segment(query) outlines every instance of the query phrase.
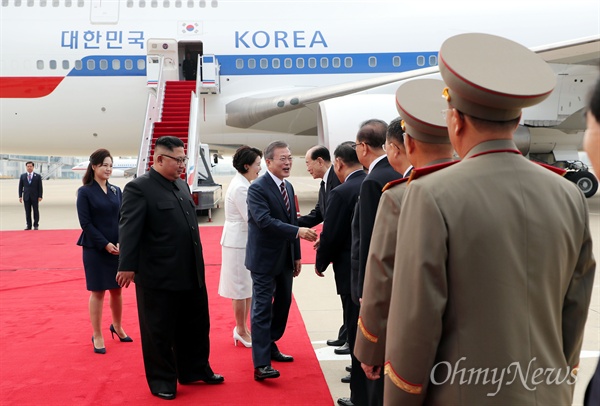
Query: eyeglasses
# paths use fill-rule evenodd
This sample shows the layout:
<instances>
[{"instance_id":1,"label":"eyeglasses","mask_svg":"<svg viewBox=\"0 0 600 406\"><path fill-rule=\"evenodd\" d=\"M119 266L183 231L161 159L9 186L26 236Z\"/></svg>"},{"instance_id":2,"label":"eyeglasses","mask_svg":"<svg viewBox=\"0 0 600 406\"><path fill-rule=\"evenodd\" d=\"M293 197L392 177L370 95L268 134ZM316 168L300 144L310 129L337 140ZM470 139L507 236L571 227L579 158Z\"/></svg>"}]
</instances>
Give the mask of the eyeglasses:
<instances>
[{"instance_id":1,"label":"eyeglasses","mask_svg":"<svg viewBox=\"0 0 600 406\"><path fill-rule=\"evenodd\" d=\"M356 149L358 145L362 145L360 144L364 145L366 143L364 142L359 142L357 143L352 143L351 146L353 149Z\"/></svg>"},{"instance_id":2,"label":"eyeglasses","mask_svg":"<svg viewBox=\"0 0 600 406\"><path fill-rule=\"evenodd\" d=\"M187 157L174 157L166 154L162 154L159 156L164 156L172 159L176 161L178 165L187 165L189 158Z\"/></svg>"},{"instance_id":3,"label":"eyeglasses","mask_svg":"<svg viewBox=\"0 0 600 406\"><path fill-rule=\"evenodd\" d=\"M293 156L283 157L283 156L277 159L278 160L282 162L284 162L288 161L289 162L293 162Z\"/></svg>"}]
</instances>

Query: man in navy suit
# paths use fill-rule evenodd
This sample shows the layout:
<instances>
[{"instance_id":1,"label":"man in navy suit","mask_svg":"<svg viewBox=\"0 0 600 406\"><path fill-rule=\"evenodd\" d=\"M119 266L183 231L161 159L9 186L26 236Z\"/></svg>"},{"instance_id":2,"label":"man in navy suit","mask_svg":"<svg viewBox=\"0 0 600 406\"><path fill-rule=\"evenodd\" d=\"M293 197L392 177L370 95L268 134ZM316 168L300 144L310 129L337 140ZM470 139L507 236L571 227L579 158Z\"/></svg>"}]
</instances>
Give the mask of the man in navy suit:
<instances>
[{"instance_id":1,"label":"man in navy suit","mask_svg":"<svg viewBox=\"0 0 600 406\"><path fill-rule=\"evenodd\" d=\"M287 143L280 141L274 141L263 151L268 171L250 185L247 198L248 208L248 239L245 264L250 271L253 283L253 290L251 316L252 350L254 369L254 379L259 381L280 376L280 372L271 367L271 361L292 362L294 357L280 353L276 343L283 335L286 327L291 301L293 277L299 276L301 269L301 259L299 237L314 242L317 237L316 231L298 226L293 186L284 179L289 177L293 159Z\"/></svg>"},{"instance_id":2,"label":"man in navy suit","mask_svg":"<svg viewBox=\"0 0 600 406\"><path fill-rule=\"evenodd\" d=\"M33 229L38 231L39 223L39 202L41 202L43 193L42 179L40 175L33 172L34 168L34 164L31 160L26 163L26 173L21 174L18 188L19 192L19 202L24 204L26 216L26 226L25 230L32 230L32 225L31 212L33 208Z\"/></svg>"}]
</instances>

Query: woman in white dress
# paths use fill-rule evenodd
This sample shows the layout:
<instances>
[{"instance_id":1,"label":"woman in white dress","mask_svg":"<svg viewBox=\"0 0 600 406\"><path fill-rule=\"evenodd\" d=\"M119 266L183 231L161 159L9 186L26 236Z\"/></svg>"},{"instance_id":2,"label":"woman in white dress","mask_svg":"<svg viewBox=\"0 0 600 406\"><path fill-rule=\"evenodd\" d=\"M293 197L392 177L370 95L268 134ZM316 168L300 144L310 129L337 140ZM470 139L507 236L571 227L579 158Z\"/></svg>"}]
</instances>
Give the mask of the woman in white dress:
<instances>
[{"instance_id":1,"label":"woman in white dress","mask_svg":"<svg viewBox=\"0 0 600 406\"><path fill-rule=\"evenodd\" d=\"M228 187L225 198L225 222L221 239L222 251L222 265L218 292L220 296L232 299L233 308L236 326L233 330L234 346L239 341L246 347L251 347L251 335L247 323L249 313L251 305L252 289L252 283L250 272L244 265L248 232L248 218L246 198L250 182L256 179L261 169L260 165L262 154L260 150L247 146L241 146L233 156L233 165L237 172Z\"/></svg>"}]
</instances>

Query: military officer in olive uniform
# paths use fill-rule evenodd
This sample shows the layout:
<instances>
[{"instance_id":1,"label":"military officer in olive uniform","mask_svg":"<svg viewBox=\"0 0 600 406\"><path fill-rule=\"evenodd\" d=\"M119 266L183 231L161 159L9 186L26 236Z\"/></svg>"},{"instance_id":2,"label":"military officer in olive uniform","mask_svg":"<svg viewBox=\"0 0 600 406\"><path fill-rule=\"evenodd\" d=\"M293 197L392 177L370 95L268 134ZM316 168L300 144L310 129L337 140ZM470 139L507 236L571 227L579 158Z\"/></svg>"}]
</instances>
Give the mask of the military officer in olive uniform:
<instances>
[{"instance_id":1,"label":"military officer in olive uniform","mask_svg":"<svg viewBox=\"0 0 600 406\"><path fill-rule=\"evenodd\" d=\"M411 180L444 168L456 162L452 158L452 146L449 141L446 123L440 111L446 107L446 101L440 96L445 86L443 81L435 79L417 79L403 84L396 92L396 104L400 115L403 119L405 149L410 163L414 168L410 177L392 181L386 185L378 206L366 267L364 287L354 354L361 362L367 378L378 381L377 389L378 395L369 397L371 402L378 405L383 403L383 377L382 370L384 362L387 318L389 307L399 219L402 199L407 186ZM401 148L388 139L386 150Z\"/></svg>"},{"instance_id":2,"label":"military officer in olive uniform","mask_svg":"<svg viewBox=\"0 0 600 406\"><path fill-rule=\"evenodd\" d=\"M450 139L462 162L411 182L402 201L386 342L384 390L384 405L442 404L447 405L571 405L583 333L592 291L595 268L586 199L574 184L523 157L512 140L523 108L539 103L551 93L555 85L555 74L542 59L528 49L510 40L488 34L463 34L446 39L439 53L441 74L448 88L444 92L448 104L445 113Z\"/></svg>"}]
</instances>

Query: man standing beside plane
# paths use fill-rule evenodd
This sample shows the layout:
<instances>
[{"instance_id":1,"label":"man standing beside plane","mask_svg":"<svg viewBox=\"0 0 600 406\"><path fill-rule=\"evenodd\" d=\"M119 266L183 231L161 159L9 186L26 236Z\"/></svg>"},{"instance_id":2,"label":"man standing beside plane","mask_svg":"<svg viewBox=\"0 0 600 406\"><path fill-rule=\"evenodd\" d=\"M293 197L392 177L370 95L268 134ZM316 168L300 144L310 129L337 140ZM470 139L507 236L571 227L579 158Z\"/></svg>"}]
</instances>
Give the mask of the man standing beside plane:
<instances>
[{"instance_id":1,"label":"man standing beside plane","mask_svg":"<svg viewBox=\"0 0 600 406\"><path fill-rule=\"evenodd\" d=\"M33 225L33 230L38 230L39 224L39 204L42 200L43 192L42 179L40 175L34 172L34 164L31 160L26 163L26 173L21 174L18 189L20 203L24 203L24 207L26 215L26 226L25 230L31 230ZM33 209L33 223L32 225L31 212Z\"/></svg>"},{"instance_id":2,"label":"man standing beside plane","mask_svg":"<svg viewBox=\"0 0 600 406\"><path fill-rule=\"evenodd\" d=\"M369 171L361 186L359 198L352 221L352 250L353 261L352 265L351 296L354 303L359 307L363 288L364 275L374 222L383 187L390 181L401 178L402 174L395 171L390 164L383 147L386 141L387 123L377 119L371 119L362 123L356 137L355 147L359 161ZM348 336L349 350L352 362L352 370L350 382L351 398L347 403L337 401L341 406L348 406L352 404L361 405L368 404L370 397L375 396L376 392L372 382L367 380L360 363L354 355L354 344L356 339L358 319L357 311L349 321L348 328Z\"/></svg>"},{"instance_id":3,"label":"man standing beside plane","mask_svg":"<svg viewBox=\"0 0 600 406\"><path fill-rule=\"evenodd\" d=\"M214 373L209 364L209 336L210 324L203 255L194 203L190 195L188 185L180 178L187 162L183 140L173 136L163 136L156 140L153 165L150 171L128 183L124 188L119 229L120 254L117 281L121 287L127 288L135 277L136 293L144 363L146 378L152 394L162 399L171 400L176 398L177 380L181 384L189 384L200 381L210 384L221 384L224 380L223 376Z\"/></svg>"},{"instance_id":4,"label":"man standing beside plane","mask_svg":"<svg viewBox=\"0 0 600 406\"><path fill-rule=\"evenodd\" d=\"M398 173L404 173L412 163L414 167L410 180L406 177L388 183L385 187L378 206L365 272L364 289L362 297L354 354L361 363L367 378L373 381L369 385L369 406L383 405L383 375L382 370L385 359L386 330L396 249L397 235L399 231L398 224L402 199L407 186L412 180L444 168L452 163L452 146L449 140L446 124L440 112L445 106L446 102L440 95L445 85L441 80L427 79L416 79L401 85L396 94L396 104L400 115L406 120L396 119L389 124L385 150L392 166ZM397 127L400 131L399 137L389 137ZM406 129L403 137L402 126Z\"/></svg>"},{"instance_id":5,"label":"man standing beside plane","mask_svg":"<svg viewBox=\"0 0 600 406\"><path fill-rule=\"evenodd\" d=\"M284 179L290 176L293 158L286 142L274 141L263 151L268 171L249 186L247 198L248 208L248 241L246 251L245 266L250 270L253 284L251 317L252 351L254 370L254 379L258 381L280 377L280 372L271 366L271 361L284 362L292 362L294 357L282 353L276 343L284 334L291 305L293 278L300 274L301 268L300 238L315 242L317 238L316 232L308 228L298 226L293 186Z\"/></svg>"},{"instance_id":6,"label":"man standing beside plane","mask_svg":"<svg viewBox=\"0 0 600 406\"><path fill-rule=\"evenodd\" d=\"M317 203L310 213L298 218L298 226L311 228L325 221L326 217L326 209L329 192L341 183L333 169L329 150L325 146L318 145L309 149L306 154L305 159L307 170L314 179L322 179L319 190ZM327 340L327 345L340 347L346 343L347 332L343 322L339 330L337 339L333 339ZM315 248L318 248L319 240L315 244Z\"/></svg>"},{"instance_id":7,"label":"man standing beside plane","mask_svg":"<svg viewBox=\"0 0 600 406\"><path fill-rule=\"evenodd\" d=\"M522 108L537 104L549 96L556 82L554 72L538 55L510 40L488 34L463 34L446 39L439 52L440 72L448 88L443 93L448 103L444 111L450 139L462 162L411 182L402 201L386 342L384 405L456 404L535 405L571 405L595 270L586 199L574 184L523 157L512 139L520 120Z\"/></svg>"}]
</instances>

